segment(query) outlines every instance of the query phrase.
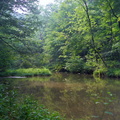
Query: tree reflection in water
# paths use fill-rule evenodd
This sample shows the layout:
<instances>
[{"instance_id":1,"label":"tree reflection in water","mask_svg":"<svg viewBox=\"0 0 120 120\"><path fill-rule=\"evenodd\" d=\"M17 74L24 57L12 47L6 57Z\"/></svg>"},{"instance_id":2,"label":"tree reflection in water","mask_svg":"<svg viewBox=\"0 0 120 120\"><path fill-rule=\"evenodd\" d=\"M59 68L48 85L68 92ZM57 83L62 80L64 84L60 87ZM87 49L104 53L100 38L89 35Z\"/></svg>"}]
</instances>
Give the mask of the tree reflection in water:
<instances>
[{"instance_id":1,"label":"tree reflection in water","mask_svg":"<svg viewBox=\"0 0 120 120\"><path fill-rule=\"evenodd\" d=\"M25 78L28 80L22 79L16 80L16 81L15 85L20 87L19 88L20 94L24 94L31 95L36 99L38 100L40 104L44 104L49 109L58 111L63 115L65 115L66 119L71 120L69 119L78 120L97 120L95 119L102 120L119 120L120 118L120 105L119 103L120 97L119 93L120 89L120 83L118 80L102 79L95 78L97 79L95 79L90 76L80 75L76 74L58 73L57 73L50 77L45 77Z\"/></svg>"}]
</instances>

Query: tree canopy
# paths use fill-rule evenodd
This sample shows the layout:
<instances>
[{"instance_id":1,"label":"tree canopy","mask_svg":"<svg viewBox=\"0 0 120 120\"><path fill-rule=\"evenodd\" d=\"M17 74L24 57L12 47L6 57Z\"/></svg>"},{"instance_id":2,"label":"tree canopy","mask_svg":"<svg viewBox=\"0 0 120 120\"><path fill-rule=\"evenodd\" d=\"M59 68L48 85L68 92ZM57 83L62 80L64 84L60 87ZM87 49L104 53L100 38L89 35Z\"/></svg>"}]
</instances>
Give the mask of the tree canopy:
<instances>
[{"instance_id":1,"label":"tree canopy","mask_svg":"<svg viewBox=\"0 0 120 120\"><path fill-rule=\"evenodd\" d=\"M120 33L120 18L119 7L120 3L119 0L61 0L56 0L56 3L47 5L45 8L41 6L37 6L37 1L29 0L11 0L4 2L4 0L0 0L0 37L1 45L0 49L4 52L1 52L0 56L7 61L3 63L4 59L0 59L1 63L0 70L4 68L3 66L7 66L10 60L14 63L11 63L11 67L19 66L20 67L41 67L45 66L57 71L66 70L71 72L75 72L90 73L96 70L103 68L108 69L113 68L120 69ZM18 8L24 11L22 14L16 12ZM9 55L5 55L2 53L9 51L10 53ZM15 59L11 59L11 55L13 55Z\"/></svg>"}]
</instances>

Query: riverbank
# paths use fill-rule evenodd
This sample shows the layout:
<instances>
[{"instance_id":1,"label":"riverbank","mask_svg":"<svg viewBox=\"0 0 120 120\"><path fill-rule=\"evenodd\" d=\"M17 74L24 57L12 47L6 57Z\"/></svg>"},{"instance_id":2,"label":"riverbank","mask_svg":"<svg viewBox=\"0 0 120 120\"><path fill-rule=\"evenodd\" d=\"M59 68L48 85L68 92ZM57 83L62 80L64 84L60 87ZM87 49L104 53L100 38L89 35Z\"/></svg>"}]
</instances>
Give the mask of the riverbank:
<instances>
[{"instance_id":1,"label":"riverbank","mask_svg":"<svg viewBox=\"0 0 120 120\"><path fill-rule=\"evenodd\" d=\"M52 74L50 70L45 68L30 68L26 69L11 69L7 70L4 72L0 72L0 77L13 76L17 76L24 77L22 76L26 77L37 76L50 76Z\"/></svg>"},{"instance_id":2,"label":"riverbank","mask_svg":"<svg viewBox=\"0 0 120 120\"><path fill-rule=\"evenodd\" d=\"M100 68L102 69L97 69L93 72L93 76L104 77L111 77L114 78L112 77L116 78L120 78L120 69L118 68L110 68L108 69L104 68Z\"/></svg>"},{"instance_id":3,"label":"riverbank","mask_svg":"<svg viewBox=\"0 0 120 120\"><path fill-rule=\"evenodd\" d=\"M98 78L102 77L115 78L120 78L120 69L118 68L107 68L103 67L101 68L87 69L88 68L84 69L83 69L80 71L75 70L73 71L72 72L65 69L64 70L60 70L60 72L64 72L64 71L68 73L78 74L89 75L93 75L93 77L100 77Z\"/></svg>"},{"instance_id":4,"label":"riverbank","mask_svg":"<svg viewBox=\"0 0 120 120\"><path fill-rule=\"evenodd\" d=\"M21 77L19 78L23 77L27 77L40 76L48 76L52 75L52 73L49 69L45 68L26 68L28 69L23 68L21 69L9 69L4 72L0 72L0 77L12 77L10 78L15 77ZM120 78L120 69L116 68L111 68L107 69L105 68L102 68L94 70L92 71L93 70L89 71L91 70L86 71L88 70L83 70L83 71L82 73L80 72L72 72L73 73L76 74L76 73L81 74L90 74L94 76L101 77L109 77L116 78ZM70 73L71 73L71 72L69 71L66 72Z\"/></svg>"}]
</instances>

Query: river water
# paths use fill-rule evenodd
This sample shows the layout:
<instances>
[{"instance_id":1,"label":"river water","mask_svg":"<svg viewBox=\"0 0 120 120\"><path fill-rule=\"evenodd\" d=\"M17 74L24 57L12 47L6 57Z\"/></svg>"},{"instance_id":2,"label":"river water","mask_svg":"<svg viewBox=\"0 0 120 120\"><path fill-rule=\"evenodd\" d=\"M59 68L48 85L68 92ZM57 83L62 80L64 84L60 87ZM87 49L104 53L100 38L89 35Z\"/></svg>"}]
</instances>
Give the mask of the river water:
<instances>
[{"instance_id":1,"label":"river water","mask_svg":"<svg viewBox=\"0 0 120 120\"><path fill-rule=\"evenodd\" d=\"M98 78L93 78L92 76L88 75L73 74L63 73L54 73L52 76L48 77L41 77L21 78L7 78L7 80L10 80L15 82L13 83L15 88L18 88L19 93L22 95L32 95L32 97L36 99L40 104L44 104L48 109L57 111L68 120L120 120L120 79L111 79L106 78L102 79Z\"/></svg>"}]
</instances>

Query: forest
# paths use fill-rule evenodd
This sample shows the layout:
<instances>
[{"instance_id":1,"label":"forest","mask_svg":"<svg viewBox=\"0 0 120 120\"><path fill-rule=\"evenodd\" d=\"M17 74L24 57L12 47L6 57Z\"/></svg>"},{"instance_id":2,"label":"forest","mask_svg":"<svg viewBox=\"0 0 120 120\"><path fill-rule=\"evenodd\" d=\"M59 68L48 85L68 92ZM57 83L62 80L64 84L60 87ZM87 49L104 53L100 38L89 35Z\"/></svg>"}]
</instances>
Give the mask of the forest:
<instances>
[{"instance_id":1,"label":"forest","mask_svg":"<svg viewBox=\"0 0 120 120\"><path fill-rule=\"evenodd\" d=\"M73 120L120 120L120 95L119 93L120 89L120 31L120 0L55 0L55 2L44 6L40 5L39 0L0 0L0 119L3 120Z\"/></svg>"},{"instance_id":2,"label":"forest","mask_svg":"<svg viewBox=\"0 0 120 120\"><path fill-rule=\"evenodd\" d=\"M5 0L7 1L1 0L0 3L0 73L4 72L9 69L30 68L47 68L53 71L69 72L78 73L82 73L100 75L104 75L112 77L120 77L120 33L120 15L119 10L120 0L60 0L56 0L54 4L49 4L45 7L39 5L37 0Z\"/></svg>"}]
</instances>

